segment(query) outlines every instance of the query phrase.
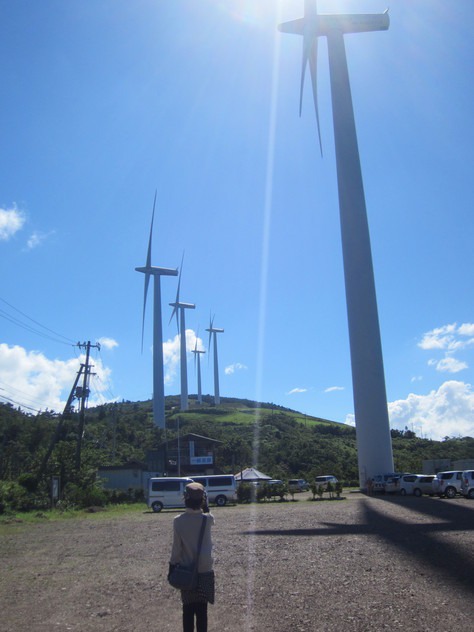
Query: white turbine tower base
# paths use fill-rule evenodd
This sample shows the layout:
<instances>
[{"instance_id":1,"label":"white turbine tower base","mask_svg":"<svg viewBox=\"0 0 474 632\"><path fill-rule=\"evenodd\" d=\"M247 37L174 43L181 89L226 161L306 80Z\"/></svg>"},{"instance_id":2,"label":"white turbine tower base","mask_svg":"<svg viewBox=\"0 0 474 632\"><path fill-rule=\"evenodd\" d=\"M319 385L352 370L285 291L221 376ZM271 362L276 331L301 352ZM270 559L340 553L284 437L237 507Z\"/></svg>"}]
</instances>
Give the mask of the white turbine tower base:
<instances>
[{"instance_id":1,"label":"white turbine tower base","mask_svg":"<svg viewBox=\"0 0 474 632\"><path fill-rule=\"evenodd\" d=\"M309 63L319 132L316 85L317 45L318 37L327 36L333 115L344 269L352 372L354 405L356 427L360 486L365 489L367 480L377 474L393 472L393 456L389 423L380 332L367 215L344 41L344 33L387 30L389 26L389 14L347 15L318 15L315 0L305 0L305 14L303 18L280 25L280 31L303 35L303 61L301 85L303 91L305 67Z\"/></svg>"},{"instance_id":2,"label":"white turbine tower base","mask_svg":"<svg viewBox=\"0 0 474 632\"><path fill-rule=\"evenodd\" d=\"M153 226L156 200L156 192L155 192L146 264L144 267L138 267L134 270L145 274L144 297L142 323L142 353L143 351L144 327L147 296L150 276L153 276L154 284L153 317L153 418L154 424L161 428L165 428L165 406L164 383L163 352L162 320L161 303L161 287L160 280L161 276L178 276L178 270L174 269L155 267L151 266L151 257Z\"/></svg>"}]
</instances>

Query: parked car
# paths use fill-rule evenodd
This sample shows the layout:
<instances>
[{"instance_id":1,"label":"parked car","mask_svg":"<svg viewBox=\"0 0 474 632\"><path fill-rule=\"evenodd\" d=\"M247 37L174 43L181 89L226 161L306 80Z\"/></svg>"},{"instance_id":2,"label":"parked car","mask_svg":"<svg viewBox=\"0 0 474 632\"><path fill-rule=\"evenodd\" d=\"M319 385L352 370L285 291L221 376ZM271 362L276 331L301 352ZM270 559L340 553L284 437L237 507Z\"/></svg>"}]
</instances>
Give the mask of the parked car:
<instances>
[{"instance_id":1,"label":"parked car","mask_svg":"<svg viewBox=\"0 0 474 632\"><path fill-rule=\"evenodd\" d=\"M283 481L278 479L274 479L266 481L267 498L277 497L277 496L283 499L287 492L287 488Z\"/></svg>"},{"instance_id":2,"label":"parked car","mask_svg":"<svg viewBox=\"0 0 474 632\"><path fill-rule=\"evenodd\" d=\"M436 474L436 478L433 482L433 486L435 493L439 495L440 497L445 496L448 498L454 498L456 494L461 493L462 471L446 471L444 472L440 472Z\"/></svg>"},{"instance_id":3,"label":"parked car","mask_svg":"<svg viewBox=\"0 0 474 632\"><path fill-rule=\"evenodd\" d=\"M433 486L433 482L436 477L433 475L427 475L405 474L400 477L399 481L400 495L407 495L412 494L416 496L420 496L423 494L427 494L433 496L435 493Z\"/></svg>"},{"instance_id":4,"label":"parked car","mask_svg":"<svg viewBox=\"0 0 474 632\"><path fill-rule=\"evenodd\" d=\"M188 477L154 477L149 479L147 493L147 505L156 513L161 512L163 508L185 508L184 497L184 493L186 485L194 481Z\"/></svg>"},{"instance_id":5,"label":"parked car","mask_svg":"<svg viewBox=\"0 0 474 632\"><path fill-rule=\"evenodd\" d=\"M198 476L191 475L191 478L205 487L209 503L214 503L220 507L224 506L229 502L235 502L237 499L237 486L235 477L232 475L209 475L205 476L197 475Z\"/></svg>"},{"instance_id":6,"label":"parked car","mask_svg":"<svg viewBox=\"0 0 474 632\"><path fill-rule=\"evenodd\" d=\"M321 475L323 476L318 476L315 478L315 482L318 487L322 487L324 491L327 490L328 484L329 482L333 485L337 484L338 480L335 476L331 475Z\"/></svg>"},{"instance_id":7,"label":"parked car","mask_svg":"<svg viewBox=\"0 0 474 632\"><path fill-rule=\"evenodd\" d=\"M467 470L462 472L461 489L461 493L465 496L474 499L474 470Z\"/></svg>"},{"instance_id":8,"label":"parked car","mask_svg":"<svg viewBox=\"0 0 474 632\"><path fill-rule=\"evenodd\" d=\"M377 475L373 477L373 485L372 492L386 493L388 491L395 491L391 486L392 482L400 477L400 473L389 473Z\"/></svg>"},{"instance_id":9,"label":"parked car","mask_svg":"<svg viewBox=\"0 0 474 632\"><path fill-rule=\"evenodd\" d=\"M308 491L309 489L309 485L306 480L302 479L290 479L288 482L288 487L290 492L299 492Z\"/></svg>"}]
</instances>

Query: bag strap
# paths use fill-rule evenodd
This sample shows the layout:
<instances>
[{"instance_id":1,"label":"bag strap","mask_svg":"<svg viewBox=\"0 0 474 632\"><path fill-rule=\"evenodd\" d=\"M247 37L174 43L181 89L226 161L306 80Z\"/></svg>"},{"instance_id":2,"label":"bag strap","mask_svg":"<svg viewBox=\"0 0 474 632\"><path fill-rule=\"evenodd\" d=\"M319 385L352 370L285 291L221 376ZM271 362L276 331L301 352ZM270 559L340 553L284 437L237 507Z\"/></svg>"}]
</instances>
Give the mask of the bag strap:
<instances>
[{"instance_id":1,"label":"bag strap","mask_svg":"<svg viewBox=\"0 0 474 632\"><path fill-rule=\"evenodd\" d=\"M197 570L199 562L199 560L202 544L205 529L207 520L206 515L203 514L202 519L202 523L199 537L197 553L196 562L196 570Z\"/></svg>"}]
</instances>

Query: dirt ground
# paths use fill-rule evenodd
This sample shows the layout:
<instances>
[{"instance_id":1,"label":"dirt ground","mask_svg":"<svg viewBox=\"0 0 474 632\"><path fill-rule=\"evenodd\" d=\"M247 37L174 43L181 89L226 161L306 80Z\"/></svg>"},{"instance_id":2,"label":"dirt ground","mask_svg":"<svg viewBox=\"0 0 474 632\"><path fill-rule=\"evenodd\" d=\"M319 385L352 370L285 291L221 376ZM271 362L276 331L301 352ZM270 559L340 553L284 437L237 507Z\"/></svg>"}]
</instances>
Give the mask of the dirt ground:
<instances>
[{"instance_id":1,"label":"dirt ground","mask_svg":"<svg viewBox=\"0 0 474 632\"><path fill-rule=\"evenodd\" d=\"M216 604L209 607L209 632L381 631L386 630L443 632L454 630L473 631L472 604L474 589L474 501L463 499L368 497L361 494L347 494L343 500L309 502L301 493L297 502L213 508L216 523L214 529L216 585ZM98 631L102 632L181 632L180 594L167 584L166 577L172 534L172 521L177 512L173 510L155 514L145 510L121 519L102 513L79 519L26 525L18 523L0 526L0 632Z\"/></svg>"}]
</instances>

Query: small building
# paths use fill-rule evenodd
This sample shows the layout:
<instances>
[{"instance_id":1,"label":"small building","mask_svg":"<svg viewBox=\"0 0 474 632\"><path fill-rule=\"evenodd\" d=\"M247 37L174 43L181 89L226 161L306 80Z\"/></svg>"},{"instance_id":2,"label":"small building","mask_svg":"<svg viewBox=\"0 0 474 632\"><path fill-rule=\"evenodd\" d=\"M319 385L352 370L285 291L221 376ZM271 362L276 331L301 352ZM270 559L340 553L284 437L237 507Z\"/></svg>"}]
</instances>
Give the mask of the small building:
<instances>
[{"instance_id":1,"label":"small building","mask_svg":"<svg viewBox=\"0 0 474 632\"><path fill-rule=\"evenodd\" d=\"M163 474L171 476L188 476L194 474L211 475L220 473L216 468L216 461L215 454L216 450L222 442L211 438L198 435L193 433L190 433L169 441L159 446L157 450L149 451L146 456L148 465L162 463L164 466L162 470Z\"/></svg>"},{"instance_id":2,"label":"small building","mask_svg":"<svg viewBox=\"0 0 474 632\"><path fill-rule=\"evenodd\" d=\"M451 460L449 459L432 459L423 461L423 474L437 474L438 472L474 469L474 459Z\"/></svg>"},{"instance_id":3,"label":"small building","mask_svg":"<svg viewBox=\"0 0 474 632\"><path fill-rule=\"evenodd\" d=\"M145 462L131 461L121 465L107 466L99 466L97 474L102 481L104 489L125 491L132 490L147 490L149 477L172 476L209 475L222 473L216 466L215 451L223 442L211 438L190 433L164 443L157 448L146 452Z\"/></svg>"},{"instance_id":4,"label":"small building","mask_svg":"<svg viewBox=\"0 0 474 632\"><path fill-rule=\"evenodd\" d=\"M99 466L97 474L102 481L104 489L128 491L129 490L143 490L146 486L146 482L149 478L146 474L148 468L146 464L138 461L131 461L121 465L103 466Z\"/></svg>"}]
</instances>

